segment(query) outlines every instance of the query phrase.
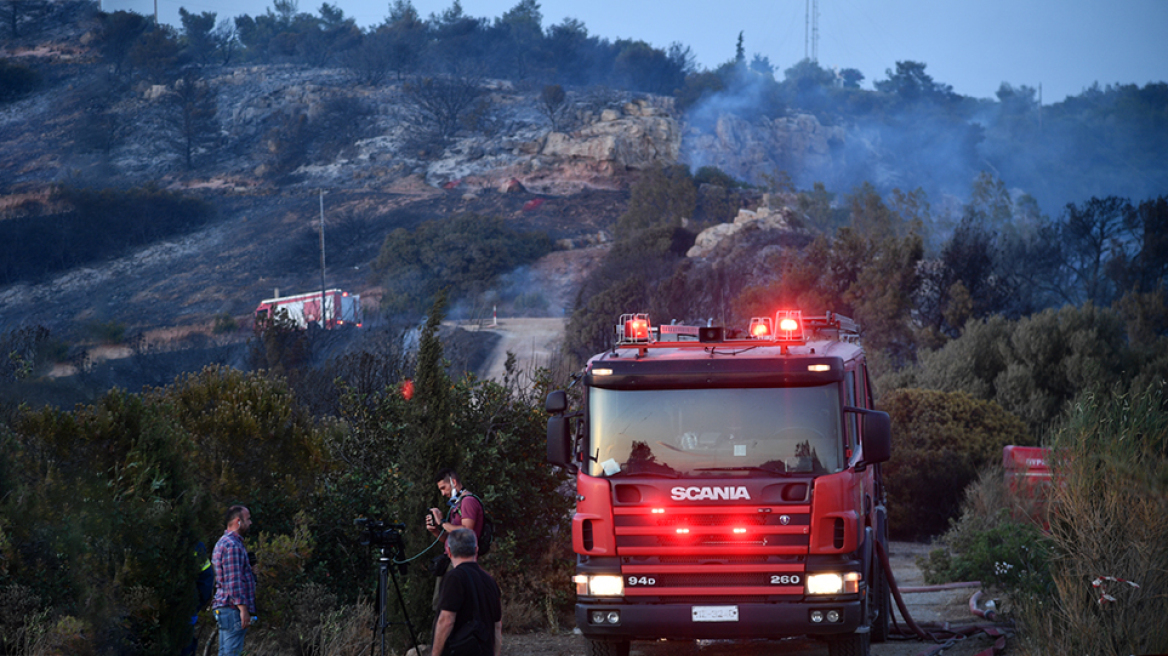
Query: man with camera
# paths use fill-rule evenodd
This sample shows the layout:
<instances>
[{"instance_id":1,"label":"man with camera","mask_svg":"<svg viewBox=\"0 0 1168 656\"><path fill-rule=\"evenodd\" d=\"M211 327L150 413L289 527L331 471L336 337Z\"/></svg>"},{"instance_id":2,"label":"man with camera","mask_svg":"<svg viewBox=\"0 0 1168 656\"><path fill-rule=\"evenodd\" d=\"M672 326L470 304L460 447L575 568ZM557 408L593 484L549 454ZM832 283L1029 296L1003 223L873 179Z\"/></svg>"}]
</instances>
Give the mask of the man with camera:
<instances>
[{"instance_id":1,"label":"man with camera","mask_svg":"<svg viewBox=\"0 0 1168 656\"><path fill-rule=\"evenodd\" d=\"M251 525L250 512L248 508L239 505L230 507L226 514L226 530L215 546L211 559L217 588L211 604L219 627L219 656L238 656L242 651L245 636L255 613L255 592L256 582L252 569L250 557L241 539Z\"/></svg>"},{"instance_id":2,"label":"man with camera","mask_svg":"<svg viewBox=\"0 0 1168 656\"><path fill-rule=\"evenodd\" d=\"M458 528L449 534L446 544L452 560L452 567L443 578L438 605L439 611L431 656L500 656L502 643L501 592L495 580L477 565L477 541L472 529Z\"/></svg>"},{"instance_id":3,"label":"man with camera","mask_svg":"<svg viewBox=\"0 0 1168 656\"><path fill-rule=\"evenodd\" d=\"M436 481L439 490L444 497L448 497L449 513L444 520L441 511L437 508L430 508L426 520L427 531L445 541L448 534L459 528L467 528L475 533L476 541L481 535L483 525L484 511L479 499L465 491L456 472L448 467L437 472ZM445 551L449 557L449 548Z\"/></svg>"},{"instance_id":4,"label":"man with camera","mask_svg":"<svg viewBox=\"0 0 1168 656\"><path fill-rule=\"evenodd\" d=\"M439 508L430 508L425 519L427 531L447 543L443 554L435 558L431 566L432 572L436 577L435 591L432 600L432 608L435 613L436 623L439 612L439 599L444 576L452 561L448 538L449 534L459 529L467 529L473 532L476 542L476 546L484 524L484 511L480 500L465 491L455 470L446 467L437 473L435 481L441 494L448 498L449 512L444 520Z\"/></svg>"}]
</instances>

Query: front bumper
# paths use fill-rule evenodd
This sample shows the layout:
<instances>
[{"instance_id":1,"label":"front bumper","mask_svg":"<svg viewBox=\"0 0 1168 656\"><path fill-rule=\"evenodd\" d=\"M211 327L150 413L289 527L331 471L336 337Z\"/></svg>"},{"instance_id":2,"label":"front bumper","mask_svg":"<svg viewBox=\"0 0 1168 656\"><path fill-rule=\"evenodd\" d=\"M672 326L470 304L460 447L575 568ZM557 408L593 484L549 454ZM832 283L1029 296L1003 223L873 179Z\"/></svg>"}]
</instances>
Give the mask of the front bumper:
<instances>
[{"instance_id":1,"label":"front bumper","mask_svg":"<svg viewBox=\"0 0 1168 656\"><path fill-rule=\"evenodd\" d=\"M841 601L823 600L792 602L735 603L723 599L706 603L607 603L599 601L578 602L575 607L577 625L586 638L592 639L623 640L650 640L662 638L710 639L773 639L797 635L830 635L856 632L863 624L862 601L855 599ZM693 606L737 606L737 621L706 622L693 620ZM593 611L618 612L620 616L618 623L594 623L591 618ZM841 616L838 622L811 622L812 611L835 611Z\"/></svg>"}]
</instances>

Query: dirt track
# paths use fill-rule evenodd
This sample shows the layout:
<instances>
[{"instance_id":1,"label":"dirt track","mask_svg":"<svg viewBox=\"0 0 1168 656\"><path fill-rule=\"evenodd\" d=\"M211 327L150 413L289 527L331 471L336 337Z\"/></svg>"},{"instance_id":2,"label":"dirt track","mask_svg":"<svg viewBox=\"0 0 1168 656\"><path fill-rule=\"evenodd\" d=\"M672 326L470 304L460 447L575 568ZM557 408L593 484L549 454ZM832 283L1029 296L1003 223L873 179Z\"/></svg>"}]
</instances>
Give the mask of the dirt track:
<instances>
[{"instance_id":1,"label":"dirt track","mask_svg":"<svg viewBox=\"0 0 1168 656\"><path fill-rule=\"evenodd\" d=\"M565 320L561 318L500 318L495 326L489 322L480 330L494 332L500 335L501 339L481 373L482 377L501 381L503 377L507 353L512 353L516 356L518 369L521 373L531 371L534 367L547 366L563 338Z\"/></svg>"},{"instance_id":2,"label":"dirt track","mask_svg":"<svg viewBox=\"0 0 1168 656\"><path fill-rule=\"evenodd\" d=\"M825 643L807 638L792 638L780 641L719 641L699 642L689 641L633 642L630 656L761 656L765 654L781 654L793 656L826 656L828 651ZM968 600L977 589L960 589L941 592L911 593L903 595L910 614L917 623L949 622L953 625L973 624L979 620L968 611ZM583 656L587 654L587 645L583 637L566 632L559 634L506 635L503 654L518 656ZM914 560L929 550L927 545L895 542L890 545L889 555L895 577L901 587L923 586L923 578ZM940 645L921 641L897 639L871 646L872 656L912 656L929 652ZM947 656L972 656L992 646L993 640L982 633L962 641L940 652ZM897 611L894 616L903 627L902 615Z\"/></svg>"}]
</instances>

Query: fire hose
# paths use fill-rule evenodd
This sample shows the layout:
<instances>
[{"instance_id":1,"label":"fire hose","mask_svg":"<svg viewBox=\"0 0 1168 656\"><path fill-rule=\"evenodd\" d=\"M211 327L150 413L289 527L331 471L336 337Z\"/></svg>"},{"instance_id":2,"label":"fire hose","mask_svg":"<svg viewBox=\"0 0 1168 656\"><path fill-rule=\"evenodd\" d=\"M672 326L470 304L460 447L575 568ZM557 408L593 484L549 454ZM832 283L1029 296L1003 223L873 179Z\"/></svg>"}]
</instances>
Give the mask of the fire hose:
<instances>
[{"instance_id":1,"label":"fire hose","mask_svg":"<svg viewBox=\"0 0 1168 656\"><path fill-rule=\"evenodd\" d=\"M980 590L971 597L970 606L971 613L991 623L953 627L946 623L938 625L926 625L935 632L929 633L911 617L901 593L910 592L920 592L980 587L980 582L966 582L900 589L896 583L888 556L882 542L876 540L876 551L897 607L907 626L909 631L900 630L902 634L913 636L923 641L938 643L936 646L921 652L916 656L931 656L951 647L959 641L980 632L996 638L992 646L980 652L975 656L993 656L1004 651L1008 633L1002 625L995 623L996 613L992 610L981 610L977 603L981 595Z\"/></svg>"}]
</instances>

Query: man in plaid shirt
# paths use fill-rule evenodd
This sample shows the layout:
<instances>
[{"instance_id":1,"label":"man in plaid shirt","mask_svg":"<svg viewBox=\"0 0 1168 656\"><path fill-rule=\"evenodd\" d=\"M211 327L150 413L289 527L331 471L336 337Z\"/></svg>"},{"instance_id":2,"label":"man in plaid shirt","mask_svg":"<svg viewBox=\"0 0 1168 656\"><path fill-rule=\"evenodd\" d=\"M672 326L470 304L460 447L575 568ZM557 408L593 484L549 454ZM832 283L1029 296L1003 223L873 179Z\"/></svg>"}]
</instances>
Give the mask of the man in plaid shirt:
<instances>
[{"instance_id":1,"label":"man in plaid shirt","mask_svg":"<svg viewBox=\"0 0 1168 656\"><path fill-rule=\"evenodd\" d=\"M212 604L219 629L219 656L238 656L242 651L245 636L255 611L255 580L249 560L249 555L241 539L251 525L250 512L245 506L232 506L226 513L226 531L216 544L212 556L217 588Z\"/></svg>"}]
</instances>

